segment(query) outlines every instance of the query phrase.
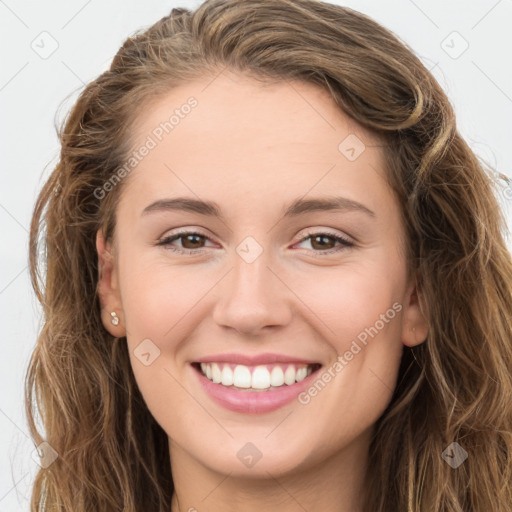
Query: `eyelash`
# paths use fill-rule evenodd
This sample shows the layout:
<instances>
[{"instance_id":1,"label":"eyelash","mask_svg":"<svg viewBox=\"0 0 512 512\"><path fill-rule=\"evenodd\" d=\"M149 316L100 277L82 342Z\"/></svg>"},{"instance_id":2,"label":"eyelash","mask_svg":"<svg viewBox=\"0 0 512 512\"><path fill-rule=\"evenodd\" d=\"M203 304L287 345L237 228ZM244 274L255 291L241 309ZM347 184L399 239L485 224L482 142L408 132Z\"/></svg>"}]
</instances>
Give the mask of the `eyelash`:
<instances>
[{"instance_id":1,"label":"eyelash","mask_svg":"<svg viewBox=\"0 0 512 512\"><path fill-rule=\"evenodd\" d=\"M169 244L175 240L185 237L188 235L194 235L199 236L211 241L209 237L198 232L192 231L183 231L167 237L166 237L158 242L156 246L164 246L168 250L184 254L200 254L206 251L207 248L189 249L173 247ZM322 257L325 255L339 252L347 248L355 246L355 244L349 240L341 236L326 232L311 232L296 243L301 243L316 236L322 236L330 238L342 244L342 247L338 247L337 249L332 249L317 251L313 250L316 256Z\"/></svg>"}]
</instances>

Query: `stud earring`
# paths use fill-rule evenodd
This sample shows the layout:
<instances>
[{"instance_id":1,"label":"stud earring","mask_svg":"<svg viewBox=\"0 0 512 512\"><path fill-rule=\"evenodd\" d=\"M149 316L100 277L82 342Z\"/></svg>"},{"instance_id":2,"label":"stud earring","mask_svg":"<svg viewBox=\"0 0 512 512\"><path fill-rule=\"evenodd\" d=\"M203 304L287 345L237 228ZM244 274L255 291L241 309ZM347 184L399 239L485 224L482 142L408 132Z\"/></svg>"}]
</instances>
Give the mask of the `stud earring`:
<instances>
[{"instance_id":1,"label":"stud earring","mask_svg":"<svg viewBox=\"0 0 512 512\"><path fill-rule=\"evenodd\" d=\"M112 318L111 321L112 324L116 326L119 324L119 319L116 313L117 312L111 312L110 314Z\"/></svg>"}]
</instances>

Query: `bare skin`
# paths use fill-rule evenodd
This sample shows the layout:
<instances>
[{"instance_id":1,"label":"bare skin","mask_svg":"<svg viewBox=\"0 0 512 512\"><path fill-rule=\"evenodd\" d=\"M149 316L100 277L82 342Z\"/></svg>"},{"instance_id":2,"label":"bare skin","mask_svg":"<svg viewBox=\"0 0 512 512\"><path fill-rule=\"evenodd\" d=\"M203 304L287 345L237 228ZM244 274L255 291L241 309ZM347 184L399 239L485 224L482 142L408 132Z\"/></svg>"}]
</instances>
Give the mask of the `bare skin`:
<instances>
[{"instance_id":1,"label":"bare skin","mask_svg":"<svg viewBox=\"0 0 512 512\"><path fill-rule=\"evenodd\" d=\"M382 148L361 126L341 112L323 89L297 82L263 86L250 78L225 72L212 81L211 77L178 87L152 104L136 124L136 148L191 95L197 99L197 106L174 127L126 177L117 213L116 233L112 244L106 243L100 230L96 240L102 272L99 289L105 326L114 336L126 336L134 375L150 411L168 435L175 492L171 512L297 511L360 512L372 430L391 398L404 345L413 346L426 340L427 327L414 281L407 277L400 206L385 179ZM278 353L317 361L336 374L320 392L264 414L246 414L229 410L211 400L202 387L192 363L202 357L231 352L246 354ZM154 206L144 213L149 204L179 196L217 202L223 218ZM311 211L288 217L283 214L293 200L338 197L348 198L341 209ZM143 365L133 351L147 338L161 351L150 365ZM352 162L338 146L352 133L367 146ZM235 249L249 236L264 250L248 264ZM250 441L262 455L250 468L236 455ZM355 353L353 342L372 326L377 332ZM183 231L198 232L199 239L185 236L169 241L169 237ZM344 360L342 371L331 370L339 355ZM120 319L118 326L111 323L110 311L116 311ZM331 238L342 236L349 244Z\"/></svg>"}]
</instances>

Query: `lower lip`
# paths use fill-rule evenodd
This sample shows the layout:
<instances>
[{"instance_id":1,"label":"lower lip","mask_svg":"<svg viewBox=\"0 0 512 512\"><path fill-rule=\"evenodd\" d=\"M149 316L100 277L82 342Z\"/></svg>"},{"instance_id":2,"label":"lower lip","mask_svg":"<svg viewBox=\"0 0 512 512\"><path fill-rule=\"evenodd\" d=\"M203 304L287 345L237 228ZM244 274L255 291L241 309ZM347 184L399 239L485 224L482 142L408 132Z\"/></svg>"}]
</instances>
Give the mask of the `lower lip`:
<instances>
[{"instance_id":1,"label":"lower lip","mask_svg":"<svg viewBox=\"0 0 512 512\"><path fill-rule=\"evenodd\" d=\"M261 414L274 411L282 407L296 399L298 395L306 389L317 376L321 367L312 373L303 380L292 385L285 385L278 389L267 391L246 391L240 390L214 383L202 374L200 370L193 366L194 373L196 373L202 386L211 399L220 405L234 412L254 414Z\"/></svg>"}]
</instances>

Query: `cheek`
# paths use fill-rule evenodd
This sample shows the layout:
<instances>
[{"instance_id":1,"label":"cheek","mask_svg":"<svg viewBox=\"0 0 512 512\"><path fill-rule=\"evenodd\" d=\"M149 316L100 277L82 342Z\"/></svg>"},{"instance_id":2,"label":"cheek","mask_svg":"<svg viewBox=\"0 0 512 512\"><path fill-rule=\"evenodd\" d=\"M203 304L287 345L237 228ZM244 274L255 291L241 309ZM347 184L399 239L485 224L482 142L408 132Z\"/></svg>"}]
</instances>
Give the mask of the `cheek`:
<instances>
[{"instance_id":1,"label":"cheek","mask_svg":"<svg viewBox=\"0 0 512 512\"><path fill-rule=\"evenodd\" d=\"M120 281L123 310L126 325L128 349L135 378L149 408L155 413L163 406L163 400L173 395L173 401L180 401L184 390L176 383L182 379L181 373L184 361L178 360L182 343L187 343L205 313L203 300L211 286L211 272L192 267L174 266L161 262L138 260L133 253L121 263Z\"/></svg>"},{"instance_id":2,"label":"cheek","mask_svg":"<svg viewBox=\"0 0 512 512\"><path fill-rule=\"evenodd\" d=\"M308 297L308 305L322 321L316 320L314 327L317 333L321 331L318 343L327 343L332 349L332 358L315 381L299 396L300 412L304 425L314 418L315 429L321 429L324 440L323 450L330 452L337 450L344 444L375 423L388 406L395 388L403 347L400 338L403 305L399 301L400 296L391 282L377 274L367 274L363 276L351 273L338 280L331 280L328 294L319 293L321 282L315 281L315 286ZM295 435L293 428L284 427L284 437ZM313 459L318 455L312 454Z\"/></svg>"},{"instance_id":3,"label":"cheek","mask_svg":"<svg viewBox=\"0 0 512 512\"><path fill-rule=\"evenodd\" d=\"M401 303L406 276L398 271L401 267L395 264L391 273L387 264L378 263L349 266L326 272L324 276L317 274L311 282L297 281L298 295L306 298L307 306L314 312L314 330L320 333L319 340L329 343L333 350L330 365L324 369L323 378L303 396L303 401L312 416L321 417L323 407L331 408L335 422L344 421L348 415L357 420L352 424L369 425L383 412L391 397L395 384L403 348L401 341L402 312L405 306ZM322 392L326 386L329 392Z\"/></svg>"},{"instance_id":4,"label":"cheek","mask_svg":"<svg viewBox=\"0 0 512 512\"><path fill-rule=\"evenodd\" d=\"M317 270L309 276L294 280L294 290L303 300L317 318L316 323L323 323L326 327L326 337L338 340L346 340L354 338L361 332L378 322L378 327L384 332L399 331L400 327L399 322L395 321L396 317L400 317L399 310L403 309L402 305L392 307L394 303L399 303L403 295L404 279L397 271L392 275L384 264L370 261L366 263L349 264L343 267ZM381 315L385 315L387 319L394 320L381 325Z\"/></svg>"},{"instance_id":5,"label":"cheek","mask_svg":"<svg viewBox=\"0 0 512 512\"><path fill-rule=\"evenodd\" d=\"M190 427L199 419L189 393L183 387L185 361L180 358L182 353L180 348L188 343L205 314L203 300L211 286L212 276L205 270L201 271L197 266L193 271L192 266L185 268L153 261L143 265L143 258L135 265L135 258L122 265L123 271L121 275L123 312L126 320L127 340L131 364L135 379L146 404L155 420L170 434L175 432L178 417ZM196 414L184 414L191 411Z\"/></svg>"},{"instance_id":6,"label":"cheek","mask_svg":"<svg viewBox=\"0 0 512 512\"><path fill-rule=\"evenodd\" d=\"M159 345L169 338L176 339L178 334L183 330L183 326L190 322L190 315L197 307L208 292L213 282L211 275L207 268L198 266L174 266L160 262L152 262L145 265L138 265L139 270L135 271L131 269L129 264L125 265L122 277L122 300L128 334L136 338L145 337L153 339Z\"/></svg>"}]
</instances>

